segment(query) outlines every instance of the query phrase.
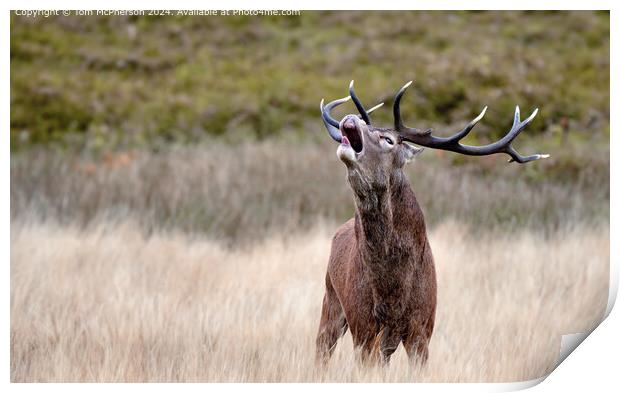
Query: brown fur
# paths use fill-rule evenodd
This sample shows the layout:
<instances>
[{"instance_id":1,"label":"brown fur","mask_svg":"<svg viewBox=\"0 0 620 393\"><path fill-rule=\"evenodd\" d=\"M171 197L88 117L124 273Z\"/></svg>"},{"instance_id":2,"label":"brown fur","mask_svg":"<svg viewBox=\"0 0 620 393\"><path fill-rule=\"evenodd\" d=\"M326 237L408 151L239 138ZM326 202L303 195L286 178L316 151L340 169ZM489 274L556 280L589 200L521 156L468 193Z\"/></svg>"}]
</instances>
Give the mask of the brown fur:
<instances>
[{"instance_id":1,"label":"brown fur","mask_svg":"<svg viewBox=\"0 0 620 393\"><path fill-rule=\"evenodd\" d=\"M399 142L389 154L377 148L378 135L390 131L370 129L363 125L365 154L359 162L349 163L343 159L348 166L348 179L354 194L356 205L356 215L339 228L333 239L326 279L326 286L318 335L316 339L318 360L326 361L331 355L338 339L350 328L355 347L359 348L363 360L372 362L380 358L386 363L402 341L409 358L425 362L428 357L428 346L433 331L436 305L436 281L433 257L427 237L423 215L409 182L403 171L402 149L411 149Z\"/></svg>"}]
</instances>

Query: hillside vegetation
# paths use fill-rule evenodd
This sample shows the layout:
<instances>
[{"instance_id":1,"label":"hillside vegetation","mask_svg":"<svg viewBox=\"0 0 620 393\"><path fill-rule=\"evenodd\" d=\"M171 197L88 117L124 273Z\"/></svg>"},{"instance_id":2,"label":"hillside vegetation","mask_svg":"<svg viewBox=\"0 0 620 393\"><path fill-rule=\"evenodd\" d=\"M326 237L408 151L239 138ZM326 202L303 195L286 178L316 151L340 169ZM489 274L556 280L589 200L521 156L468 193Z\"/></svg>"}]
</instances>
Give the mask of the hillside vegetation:
<instances>
[{"instance_id":1,"label":"hillside vegetation","mask_svg":"<svg viewBox=\"0 0 620 393\"><path fill-rule=\"evenodd\" d=\"M353 207L342 164L335 157L335 147L321 123L318 107L321 98L334 99L346 95L348 81L356 77L358 93L369 106L383 99L389 106L372 115L377 124L391 125L391 96L408 79L416 81L402 105L406 122L417 127L434 126L440 135L456 131L488 105L487 115L467 138L467 143L483 143L508 131L516 103L525 115L538 106L542 111L514 143L523 154L550 153L552 158L525 165L507 164L505 156L473 157L428 150L408 170L430 226L450 218L468 221L476 229L525 226L546 232L576 222L595 223L608 220L609 206L609 12L304 12L298 17L91 17L26 18L11 16L11 210L13 220L24 218L87 225L101 219L133 218L149 233L162 228L202 233L236 245L277 232L304 229L321 220L341 222L352 215ZM355 110L350 103L336 115Z\"/></svg>"},{"instance_id":2,"label":"hillside vegetation","mask_svg":"<svg viewBox=\"0 0 620 393\"><path fill-rule=\"evenodd\" d=\"M16 150L38 144L93 150L142 147L157 148L167 144L207 141L216 136L229 141L273 137L292 139L325 137L317 112L320 98L334 99L344 96L349 79L357 79L357 91L368 106L382 100L390 105L394 92L411 78L415 83L403 106L406 120L417 127L455 128L477 115L485 104L491 107L473 137L483 139L506 132L516 103L525 114L540 106L539 119L529 127L528 134L557 131L564 127L583 135L581 141L609 131L609 12L303 12L300 16L280 17L66 17L30 18L11 15L11 147ZM374 116L379 123L391 124L391 110L383 109Z\"/></svg>"}]
</instances>

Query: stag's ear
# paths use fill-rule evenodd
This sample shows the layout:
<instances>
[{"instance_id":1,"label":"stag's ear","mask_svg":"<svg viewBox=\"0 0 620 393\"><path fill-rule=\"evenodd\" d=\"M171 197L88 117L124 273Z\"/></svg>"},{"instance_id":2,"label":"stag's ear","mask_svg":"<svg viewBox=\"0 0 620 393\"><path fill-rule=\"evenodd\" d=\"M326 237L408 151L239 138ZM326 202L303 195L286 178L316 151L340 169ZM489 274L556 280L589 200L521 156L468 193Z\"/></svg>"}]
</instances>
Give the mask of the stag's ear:
<instances>
[{"instance_id":1,"label":"stag's ear","mask_svg":"<svg viewBox=\"0 0 620 393\"><path fill-rule=\"evenodd\" d=\"M408 164L414 158L425 150L424 148L419 148L404 142L402 144L402 152L404 164Z\"/></svg>"}]
</instances>

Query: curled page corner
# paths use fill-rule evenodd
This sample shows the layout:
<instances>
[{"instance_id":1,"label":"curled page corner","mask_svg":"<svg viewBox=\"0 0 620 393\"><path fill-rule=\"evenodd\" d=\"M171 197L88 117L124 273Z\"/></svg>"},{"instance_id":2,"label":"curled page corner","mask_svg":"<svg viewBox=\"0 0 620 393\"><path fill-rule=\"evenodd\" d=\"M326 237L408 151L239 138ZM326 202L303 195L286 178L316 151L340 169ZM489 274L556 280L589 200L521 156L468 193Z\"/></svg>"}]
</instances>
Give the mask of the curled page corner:
<instances>
[{"instance_id":1,"label":"curled page corner","mask_svg":"<svg viewBox=\"0 0 620 393\"><path fill-rule=\"evenodd\" d=\"M611 258L610 262L609 283L609 291L607 307L604 315L603 320L607 318L613 308L617 297L618 289L618 268L616 259Z\"/></svg>"},{"instance_id":2,"label":"curled page corner","mask_svg":"<svg viewBox=\"0 0 620 393\"><path fill-rule=\"evenodd\" d=\"M554 369L558 367L589 335L593 330L589 330L591 331L578 333L568 334L562 335L561 341L560 352L559 357Z\"/></svg>"},{"instance_id":3,"label":"curled page corner","mask_svg":"<svg viewBox=\"0 0 620 393\"><path fill-rule=\"evenodd\" d=\"M507 383L503 383L501 387L497 391L510 391L523 390L537 385L546 379L589 335L606 319L613 309L617 297L619 280L617 261L612 258L610 259L609 288L607 306L604 314L598 323L588 331L562 335L561 339L559 356L554 368L548 373L539 378L520 382Z\"/></svg>"},{"instance_id":4,"label":"curled page corner","mask_svg":"<svg viewBox=\"0 0 620 393\"><path fill-rule=\"evenodd\" d=\"M495 391L504 392L510 392L523 390L528 389L537 385L546 379L549 374L544 375L538 378L524 381L516 382L512 382L500 383L501 387Z\"/></svg>"},{"instance_id":5,"label":"curled page corner","mask_svg":"<svg viewBox=\"0 0 620 393\"><path fill-rule=\"evenodd\" d=\"M562 335L561 339L559 356L554 368L548 373L540 378L519 382L500 384L503 386L497 391L514 391L527 389L541 383L590 335L608 316L613 308L617 297L618 289L618 272L615 260L610 261L610 273L609 292L607 306L604 314L599 322L590 331Z\"/></svg>"},{"instance_id":6,"label":"curled page corner","mask_svg":"<svg viewBox=\"0 0 620 393\"><path fill-rule=\"evenodd\" d=\"M544 375L538 378L525 381L508 383L502 383L501 388L497 390L503 392L523 390L530 388L537 385L545 380L588 336L597 327L587 332L568 334L562 335L560 346L560 353L557 361L553 369Z\"/></svg>"},{"instance_id":7,"label":"curled page corner","mask_svg":"<svg viewBox=\"0 0 620 393\"><path fill-rule=\"evenodd\" d=\"M618 287L618 282L617 267L613 260L610 263L610 276L608 300L605 312L600 321L593 327L589 331L569 334L562 335L560 347L560 353L556 364L554 370L598 327L608 316L613 308L617 297Z\"/></svg>"}]
</instances>

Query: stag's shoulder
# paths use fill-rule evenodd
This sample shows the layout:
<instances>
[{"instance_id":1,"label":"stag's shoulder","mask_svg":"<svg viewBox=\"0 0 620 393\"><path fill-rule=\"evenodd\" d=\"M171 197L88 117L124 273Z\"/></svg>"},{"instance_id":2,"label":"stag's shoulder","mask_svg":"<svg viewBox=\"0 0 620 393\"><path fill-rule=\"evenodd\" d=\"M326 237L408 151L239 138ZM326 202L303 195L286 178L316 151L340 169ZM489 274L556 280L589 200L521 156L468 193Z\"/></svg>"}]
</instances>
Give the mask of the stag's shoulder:
<instances>
[{"instance_id":1,"label":"stag's shoulder","mask_svg":"<svg viewBox=\"0 0 620 393\"><path fill-rule=\"evenodd\" d=\"M328 272L333 284L336 288L343 288L345 278L356 263L355 252L356 247L355 224L355 219L351 219L339 227L333 237L330 256L328 266Z\"/></svg>"},{"instance_id":2,"label":"stag's shoulder","mask_svg":"<svg viewBox=\"0 0 620 393\"><path fill-rule=\"evenodd\" d=\"M332 240L333 242L337 241L341 239L347 239L351 237L354 237L355 227L355 218L351 218L337 229L334 235Z\"/></svg>"},{"instance_id":3,"label":"stag's shoulder","mask_svg":"<svg viewBox=\"0 0 620 393\"><path fill-rule=\"evenodd\" d=\"M332 259L338 259L349 253L351 248L355 247L355 220L353 217L338 228L334 235L332 240L331 255Z\"/></svg>"}]
</instances>

